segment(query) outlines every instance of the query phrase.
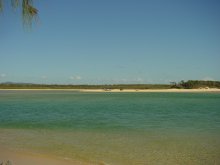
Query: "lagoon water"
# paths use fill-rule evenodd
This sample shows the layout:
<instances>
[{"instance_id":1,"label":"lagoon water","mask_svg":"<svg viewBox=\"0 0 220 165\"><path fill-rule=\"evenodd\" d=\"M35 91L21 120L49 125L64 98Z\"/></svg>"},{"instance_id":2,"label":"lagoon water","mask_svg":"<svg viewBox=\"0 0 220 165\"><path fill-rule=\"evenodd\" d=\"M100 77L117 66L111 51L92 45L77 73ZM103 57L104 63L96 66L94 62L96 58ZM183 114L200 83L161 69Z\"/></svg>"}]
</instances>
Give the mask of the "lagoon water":
<instances>
[{"instance_id":1,"label":"lagoon water","mask_svg":"<svg viewBox=\"0 0 220 165\"><path fill-rule=\"evenodd\" d=\"M186 165L215 165L220 164L220 93L86 93L66 91L0 91L0 146L11 149L51 155L68 159L78 160L94 164L125 165Z\"/></svg>"}]
</instances>

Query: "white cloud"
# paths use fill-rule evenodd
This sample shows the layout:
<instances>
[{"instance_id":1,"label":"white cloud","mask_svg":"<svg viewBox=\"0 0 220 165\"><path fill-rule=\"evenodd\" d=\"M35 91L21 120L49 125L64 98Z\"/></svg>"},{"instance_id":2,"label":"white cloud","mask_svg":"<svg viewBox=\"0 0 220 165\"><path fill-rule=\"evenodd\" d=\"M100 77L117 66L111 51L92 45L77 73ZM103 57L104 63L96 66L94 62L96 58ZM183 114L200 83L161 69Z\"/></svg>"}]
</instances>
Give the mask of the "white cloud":
<instances>
[{"instance_id":1,"label":"white cloud","mask_svg":"<svg viewBox=\"0 0 220 165\"><path fill-rule=\"evenodd\" d=\"M141 78L137 78L136 81L139 82L143 82L143 79Z\"/></svg>"},{"instance_id":2,"label":"white cloud","mask_svg":"<svg viewBox=\"0 0 220 165\"><path fill-rule=\"evenodd\" d=\"M214 78L208 77L209 76L205 77L201 80L208 81L215 81Z\"/></svg>"},{"instance_id":3,"label":"white cloud","mask_svg":"<svg viewBox=\"0 0 220 165\"><path fill-rule=\"evenodd\" d=\"M74 80L81 80L83 78L80 76L70 76L69 79Z\"/></svg>"},{"instance_id":4,"label":"white cloud","mask_svg":"<svg viewBox=\"0 0 220 165\"><path fill-rule=\"evenodd\" d=\"M0 78L2 78L6 77L6 74L2 73L1 75L0 73Z\"/></svg>"},{"instance_id":5,"label":"white cloud","mask_svg":"<svg viewBox=\"0 0 220 165\"><path fill-rule=\"evenodd\" d=\"M79 76L74 77L77 79L75 80L79 80L83 79Z\"/></svg>"},{"instance_id":6,"label":"white cloud","mask_svg":"<svg viewBox=\"0 0 220 165\"><path fill-rule=\"evenodd\" d=\"M41 76L42 79L47 79L49 77L45 76Z\"/></svg>"}]
</instances>

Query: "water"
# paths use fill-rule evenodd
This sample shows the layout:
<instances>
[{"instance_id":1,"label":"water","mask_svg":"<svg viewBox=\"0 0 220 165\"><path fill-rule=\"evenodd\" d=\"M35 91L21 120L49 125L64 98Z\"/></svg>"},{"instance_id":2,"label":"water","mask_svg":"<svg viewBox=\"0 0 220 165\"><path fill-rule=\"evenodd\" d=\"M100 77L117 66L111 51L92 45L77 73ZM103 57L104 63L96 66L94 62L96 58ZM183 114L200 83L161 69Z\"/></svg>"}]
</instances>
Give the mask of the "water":
<instances>
[{"instance_id":1,"label":"water","mask_svg":"<svg viewBox=\"0 0 220 165\"><path fill-rule=\"evenodd\" d=\"M55 91L0 91L0 146L4 146L10 148L54 155L65 158L79 160L95 164L103 163L119 165L136 164L170 165L179 164L220 164L220 93L88 93Z\"/></svg>"}]
</instances>

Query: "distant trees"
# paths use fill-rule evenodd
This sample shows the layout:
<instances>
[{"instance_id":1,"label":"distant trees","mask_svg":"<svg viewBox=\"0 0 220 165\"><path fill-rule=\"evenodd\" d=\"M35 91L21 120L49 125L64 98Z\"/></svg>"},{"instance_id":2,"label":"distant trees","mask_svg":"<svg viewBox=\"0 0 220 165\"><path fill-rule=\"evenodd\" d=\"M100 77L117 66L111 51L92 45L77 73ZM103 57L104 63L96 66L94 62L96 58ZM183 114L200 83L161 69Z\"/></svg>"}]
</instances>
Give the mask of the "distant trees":
<instances>
[{"instance_id":1,"label":"distant trees","mask_svg":"<svg viewBox=\"0 0 220 165\"><path fill-rule=\"evenodd\" d=\"M23 8L22 9L22 13L23 23L25 26L31 26L33 21L37 16L38 15L38 11L33 5L33 0L11 0L11 6L15 9L19 7ZM4 7L4 2L7 2L3 0L0 0L0 12L2 12Z\"/></svg>"},{"instance_id":2,"label":"distant trees","mask_svg":"<svg viewBox=\"0 0 220 165\"><path fill-rule=\"evenodd\" d=\"M54 84L48 85L50 84L40 84L22 83L13 83L8 82L4 83L0 83L0 89L101 89L105 90L118 89L122 91L122 90L127 89L169 89L170 87L170 85L166 84L123 84L105 85L68 85Z\"/></svg>"},{"instance_id":3,"label":"distant trees","mask_svg":"<svg viewBox=\"0 0 220 165\"><path fill-rule=\"evenodd\" d=\"M145 89L167 89L174 88L187 89L206 88L206 87L213 88L220 88L220 81L207 81L195 80L183 81L183 80L178 83L174 82L173 81L170 85L168 84L122 84L102 85L74 85L68 84L70 85L54 84L42 84L22 83L14 83L10 82L0 83L0 89L101 89L105 90L118 89L121 91L127 89L134 89L138 90Z\"/></svg>"},{"instance_id":4,"label":"distant trees","mask_svg":"<svg viewBox=\"0 0 220 165\"><path fill-rule=\"evenodd\" d=\"M174 82L171 82L171 87L174 88L182 88L186 89L201 88L207 88L205 87L214 88L220 88L220 81L209 81L195 80L191 80L185 81L183 80L178 83Z\"/></svg>"}]
</instances>

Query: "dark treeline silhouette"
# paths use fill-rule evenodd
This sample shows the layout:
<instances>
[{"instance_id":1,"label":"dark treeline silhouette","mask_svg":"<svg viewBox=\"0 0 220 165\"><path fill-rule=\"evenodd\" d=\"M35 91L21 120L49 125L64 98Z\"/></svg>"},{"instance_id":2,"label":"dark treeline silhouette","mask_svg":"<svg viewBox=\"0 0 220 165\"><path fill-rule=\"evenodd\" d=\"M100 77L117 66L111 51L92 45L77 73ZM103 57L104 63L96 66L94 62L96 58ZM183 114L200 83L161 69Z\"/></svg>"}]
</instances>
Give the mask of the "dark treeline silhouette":
<instances>
[{"instance_id":1,"label":"dark treeline silhouette","mask_svg":"<svg viewBox=\"0 0 220 165\"><path fill-rule=\"evenodd\" d=\"M205 88L220 88L220 81L211 81L195 80L182 81L184 80L180 81L179 83L173 82L171 84L171 88L177 88L190 89Z\"/></svg>"},{"instance_id":2,"label":"dark treeline silhouette","mask_svg":"<svg viewBox=\"0 0 220 165\"><path fill-rule=\"evenodd\" d=\"M0 89L121 89L119 90L128 89L167 89L171 88L171 85L167 84L123 84L105 85L64 85L54 84L50 85L46 84L37 84L19 83L4 83L0 84Z\"/></svg>"},{"instance_id":3,"label":"dark treeline silhouette","mask_svg":"<svg viewBox=\"0 0 220 165\"><path fill-rule=\"evenodd\" d=\"M70 85L50 84L41 84L21 83L1 83L0 85L0 89L121 89L119 90L128 89L169 89L173 88L186 89L208 88L220 88L220 81L209 81L195 80L183 81L183 80L177 83L175 82L171 82L171 84L123 84L103 85Z\"/></svg>"}]
</instances>

